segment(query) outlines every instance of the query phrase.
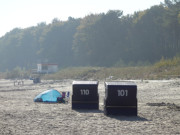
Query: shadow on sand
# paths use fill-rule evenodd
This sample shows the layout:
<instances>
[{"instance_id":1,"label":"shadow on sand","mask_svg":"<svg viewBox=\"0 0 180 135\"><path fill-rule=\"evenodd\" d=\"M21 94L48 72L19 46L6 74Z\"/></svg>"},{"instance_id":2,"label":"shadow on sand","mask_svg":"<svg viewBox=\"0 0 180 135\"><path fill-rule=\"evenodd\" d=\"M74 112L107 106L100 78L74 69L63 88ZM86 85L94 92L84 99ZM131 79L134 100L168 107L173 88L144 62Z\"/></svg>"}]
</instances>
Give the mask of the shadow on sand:
<instances>
[{"instance_id":1,"label":"shadow on sand","mask_svg":"<svg viewBox=\"0 0 180 135\"><path fill-rule=\"evenodd\" d=\"M73 109L73 110L78 112L81 113L103 113L103 111L98 109Z\"/></svg>"},{"instance_id":2,"label":"shadow on sand","mask_svg":"<svg viewBox=\"0 0 180 135\"><path fill-rule=\"evenodd\" d=\"M125 116L121 115L123 116L117 115L104 115L107 117L122 121L149 121L149 120L140 116ZM92 109L94 110L88 109L72 109L75 111L79 113L104 113L104 111L102 110Z\"/></svg>"},{"instance_id":3,"label":"shadow on sand","mask_svg":"<svg viewBox=\"0 0 180 135\"><path fill-rule=\"evenodd\" d=\"M123 116L111 115L106 116L117 120L124 121L149 121L149 120L140 116Z\"/></svg>"}]
</instances>

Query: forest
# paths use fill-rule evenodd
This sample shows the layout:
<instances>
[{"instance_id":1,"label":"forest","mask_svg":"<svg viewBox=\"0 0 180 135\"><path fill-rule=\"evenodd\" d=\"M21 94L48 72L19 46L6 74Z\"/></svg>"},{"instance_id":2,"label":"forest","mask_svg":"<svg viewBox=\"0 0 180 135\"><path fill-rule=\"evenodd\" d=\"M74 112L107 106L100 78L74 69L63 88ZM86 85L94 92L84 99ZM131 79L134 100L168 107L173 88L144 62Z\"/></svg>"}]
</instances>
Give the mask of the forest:
<instances>
[{"instance_id":1,"label":"forest","mask_svg":"<svg viewBox=\"0 0 180 135\"><path fill-rule=\"evenodd\" d=\"M0 38L0 72L9 71L17 67L28 69L34 68L38 62L42 62L57 63L60 68L85 66L102 67L113 67L138 66L152 64L159 61L163 58L167 59L172 58L175 56L180 56L180 0L166 0L159 5L152 6L151 8L141 11L134 12L134 14L128 15L123 15L123 11L119 10L110 10L106 13L94 14L90 14L82 18L77 18L69 17L67 21L62 21L55 17L50 24L46 24L46 22L42 22L34 26L22 29L18 28L15 28Z\"/></svg>"}]
</instances>

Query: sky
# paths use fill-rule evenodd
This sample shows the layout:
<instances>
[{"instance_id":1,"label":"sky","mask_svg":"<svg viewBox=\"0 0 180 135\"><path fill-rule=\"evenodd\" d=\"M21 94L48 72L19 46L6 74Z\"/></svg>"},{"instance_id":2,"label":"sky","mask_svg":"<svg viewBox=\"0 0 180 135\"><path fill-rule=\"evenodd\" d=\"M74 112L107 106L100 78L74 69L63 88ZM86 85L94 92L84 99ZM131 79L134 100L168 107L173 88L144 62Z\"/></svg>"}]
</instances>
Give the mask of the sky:
<instances>
[{"instance_id":1,"label":"sky","mask_svg":"<svg viewBox=\"0 0 180 135\"><path fill-rule=\"evenodd\" d=\"M58 18L58 19L63 21L67 20L69 16L73 17L74 18L82 18L90 14L94 14L105 13L110 10L122 10L124 15L131 14L132 14L136 11L141 11L147 9L149 9L151 6L158 5L162 2L164 2L164 0L0 0L0 38L8 32L15 28L25 28L33 26L35 26L39 23L44 22L47 24L51 23L54 18Z\"/></svg>"}]
</instances>

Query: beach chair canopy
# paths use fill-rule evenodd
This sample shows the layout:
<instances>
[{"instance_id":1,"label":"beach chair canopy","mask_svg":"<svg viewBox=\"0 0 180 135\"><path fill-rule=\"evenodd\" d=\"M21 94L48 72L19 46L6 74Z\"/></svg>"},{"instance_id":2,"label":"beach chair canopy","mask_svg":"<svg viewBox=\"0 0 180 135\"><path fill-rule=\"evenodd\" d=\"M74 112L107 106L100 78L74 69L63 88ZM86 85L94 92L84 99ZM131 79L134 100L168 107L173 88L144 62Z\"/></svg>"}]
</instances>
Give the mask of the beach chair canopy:
<instances>
[{"instance_id":1,"label":"beach chair canopy","mask_svg":"<svg viewBox=\"0 0 180 135\"><path fill-rule=\"evenodd\" d=\"M58 100L57 99L62 97L61 93L54 89L50 89L50 90L45 91L41 93L34 98L34 102L58 102Z\"/></svg>"}]
</instances>

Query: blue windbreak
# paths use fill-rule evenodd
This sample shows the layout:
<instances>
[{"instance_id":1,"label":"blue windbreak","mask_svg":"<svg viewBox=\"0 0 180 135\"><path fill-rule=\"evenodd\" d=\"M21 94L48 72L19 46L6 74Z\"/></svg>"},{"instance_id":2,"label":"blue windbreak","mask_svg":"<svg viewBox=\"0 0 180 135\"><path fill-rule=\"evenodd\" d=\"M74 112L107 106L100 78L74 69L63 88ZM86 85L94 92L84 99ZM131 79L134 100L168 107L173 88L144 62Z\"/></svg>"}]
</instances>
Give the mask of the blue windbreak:
<instances>
[{"instance_id":1,"label":"blue windbreak","mask_svg":"<svg viewBox=\"0 0 180 135\"><path fill-rule=\"evenodd\" d=\"M57 90L53 89L49 90L48 90L41 93L34 98L34 102L39 101L39 99L43 100L40 102L57 102L57 98L59 97L63 97L62 96Z\"/></svg>"}]
</instances>

